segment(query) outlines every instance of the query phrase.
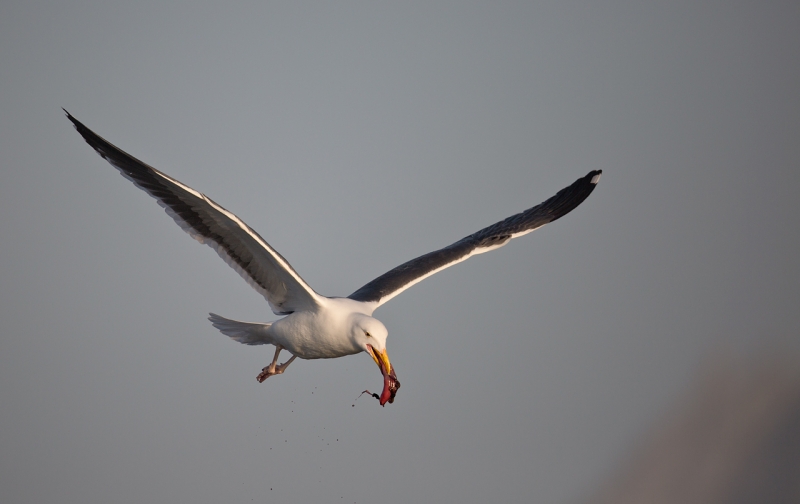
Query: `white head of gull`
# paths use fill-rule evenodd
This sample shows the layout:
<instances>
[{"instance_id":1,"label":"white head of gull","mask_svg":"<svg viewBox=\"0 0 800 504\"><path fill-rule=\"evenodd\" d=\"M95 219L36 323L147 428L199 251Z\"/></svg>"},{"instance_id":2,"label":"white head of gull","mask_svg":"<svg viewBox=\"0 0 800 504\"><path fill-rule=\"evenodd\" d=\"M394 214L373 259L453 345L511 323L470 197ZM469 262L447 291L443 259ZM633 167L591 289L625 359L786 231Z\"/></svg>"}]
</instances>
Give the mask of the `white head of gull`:
<instances>
[{"instance_id":1,"label":"white head of gull","mask_svg":"<svg viewBox=\"0 0 800 504\"><path fill-rule=\"evenodd\" d=\"M530 232L569 213L587 198L596 186L602 172L598 169L590 172L542 203L478 231L448 246L413 259L372 280L345 298L323 296L314 291L278 252L241 220L206 196L135 158L98 136L65 110L66 115L87 143L124 176L155 199L184 231L200 242L210 246L257 291L264 296L275 314L283 317L271 322L253 323L228 319L212 313L209 318L214 327L234 340L247 345L275 345L274 359L256 378L261 383L270 376L282 374L297 357L304 359L335 358L366 351L379 367L384 379L383 392L378 397L381 405L393 402L400 385L386 350L387 330L383 323L371 316L375 309L410 287L431 275L471 257L503 246L512 239ZM278 365L279 356L284 349L292 356L285 362Z\"/></svg>"}]
</instances>

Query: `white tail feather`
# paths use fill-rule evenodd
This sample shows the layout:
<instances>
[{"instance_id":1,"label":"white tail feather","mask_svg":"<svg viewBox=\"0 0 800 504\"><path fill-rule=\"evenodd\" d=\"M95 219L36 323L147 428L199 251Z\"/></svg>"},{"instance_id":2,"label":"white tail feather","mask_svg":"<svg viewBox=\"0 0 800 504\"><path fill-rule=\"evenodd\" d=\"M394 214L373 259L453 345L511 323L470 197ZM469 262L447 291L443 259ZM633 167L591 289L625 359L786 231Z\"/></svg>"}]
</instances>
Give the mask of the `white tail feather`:
<instances>
[{"instance_id":1,"label":"white tail feather","mask_svg":"<svg viewBox=\"0 0 800 504\"><path fill-rule=\"evenodd\" d=\"M210 312L209 320L215 328L232 339L240 343L250 345L254 345L273 344L272 339L268 333L268 329L272 323L252 323L233 320L225 318Z\"/></svg>"}]
</instances>

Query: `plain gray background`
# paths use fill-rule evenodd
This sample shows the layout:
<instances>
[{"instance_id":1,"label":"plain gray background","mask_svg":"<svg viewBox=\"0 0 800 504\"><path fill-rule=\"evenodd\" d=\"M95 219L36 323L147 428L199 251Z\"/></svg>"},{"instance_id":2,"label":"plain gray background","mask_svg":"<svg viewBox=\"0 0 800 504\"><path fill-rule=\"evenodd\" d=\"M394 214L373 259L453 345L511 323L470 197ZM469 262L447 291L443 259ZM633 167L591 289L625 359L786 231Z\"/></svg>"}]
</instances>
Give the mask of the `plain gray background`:
<instances>
[{"instance_id":1,"label":"plain gray background","mask_svg":"<svg viewBox=\"0 0 800 504\"><path fill-rule=\"evenodd\" d=\"M0 6L0 500L7 502L137 503L142 502L568 502L583 498L607 478L683 389L704 358L721 346L745 354L798 346L800 215L796 196L800 146L800 3L794 2L405 2L46 2L5 0ZM379 371L368 356L296 363L284 374L259 385L254 379L273 352L232 343L205 320L208 311L243 320L274 320L265 302L211 251L188 238L152 200L121 177L83 142L60 110L62 106L107 140L216 200L256 229L323 295L346 295L381 273L547 198L593 168L605 171L596 191L575 212L537 232L429 278L375 312L390 330L389 352L403 386L395 403L384 408L357 393L382 386Z\"/></svg>"}]
</instances>

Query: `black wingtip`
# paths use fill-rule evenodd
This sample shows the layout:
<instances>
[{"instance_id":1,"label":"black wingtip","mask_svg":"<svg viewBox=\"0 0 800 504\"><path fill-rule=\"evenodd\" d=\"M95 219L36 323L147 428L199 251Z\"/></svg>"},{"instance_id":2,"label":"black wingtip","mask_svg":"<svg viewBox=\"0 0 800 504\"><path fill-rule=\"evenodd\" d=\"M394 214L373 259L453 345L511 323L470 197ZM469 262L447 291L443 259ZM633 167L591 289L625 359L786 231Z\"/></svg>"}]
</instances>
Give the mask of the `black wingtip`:
<instances>
[{"instance_id":1,"label":"black wingtip","mask_svg":"<svg viewBox=\"0 0 800 504\"><path fill-rule=\"evenodd\" d=\"M74 127L80 132L83 127L85 130L85 126L73 116L64 108L62 106L62 109L64 112L67 118L72 122Z\"/></svg>"},{"instance_id":2,"label":"black wingtip","mask_svg":"<svg viewBox=\"0 0 800 504\"><path fill-rule=\"evenodd\" d=\"M82 136L84 140L104 158L108 161L117 166L110 157L115 151L125 156L132 157L121 150L95 133L78 120L62 107L67 117L73 124L78 133Z\"/></svg>"},{"instance_id":3,"label":"black wingtip","mask_svg":"<svg viewBox=\"0 0 800 504\"><path fill-rule=\"evenodd\" d=\"M99 147L101 142L106 142L73 116L65 109L62 106L62 109L65 113L68 119L72 122L74 127L87 143L105 158L106 157Z\"/></svg>"},{"instance_id":4,"label":"black wingtip","mask_svg":"<svg viewBox=\"0 0 800 504\"><path fill-rule=\"evenodd\" d=\"M130 176L133 172L141 170L153 170L149 166L118 148L95 133L74 117L69 112L62 108L76 130L82 137L99 155L118 169L126 176Z\"/></svg>"},{"instance_id":5,"label":"black wingtip","mask_svg":"<svg viewBox=\"0 0 800 504\"><path fill-rule=\"evenodd\" d=\"M602 170L593 170L585 177L590 183L596 185L599 181L600 177L602 174Z\"/></svg>"}]
</instances>

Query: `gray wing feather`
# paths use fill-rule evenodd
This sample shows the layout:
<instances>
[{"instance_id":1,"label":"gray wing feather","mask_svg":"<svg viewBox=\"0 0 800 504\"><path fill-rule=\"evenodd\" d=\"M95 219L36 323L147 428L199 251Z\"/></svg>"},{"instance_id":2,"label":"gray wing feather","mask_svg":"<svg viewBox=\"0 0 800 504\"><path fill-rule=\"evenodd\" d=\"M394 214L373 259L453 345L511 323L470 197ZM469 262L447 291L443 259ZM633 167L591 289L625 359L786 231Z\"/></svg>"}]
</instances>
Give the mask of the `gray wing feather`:
<instances>
[{"instance_id":1,"label":"gray wing feather","mask_svg":"<svg viewBox=\"0 0 800 504\"><path fill-rule=\"evenodd\" d=\"M602 172L600 169L589 173L544 202L520 213L511 216L466 237L448 246L413 259L383 274L360 288L348 297L354 300L371 303L376 308L425 278L441 270L465 260L474 255L490 251L505 245L511 239L528 233L567 214L585 200L594 189Z\"/></svg>"},{"instance_id":2,"label":"gray wing feather","mask_svg":"<svg viewBox=\"0 0 800 504\"><path fill-rule=\"evenodd\" d=\"M135 158L98 136L65 110L67 115L86 142L128 179L155 199L184 231L200 242L210 246L256 290L264 296L276 314L281 315L316 306L318 296L294 270L285 259L254 231L236 216L202 194Z\"/></svg>"}]
</instances>

